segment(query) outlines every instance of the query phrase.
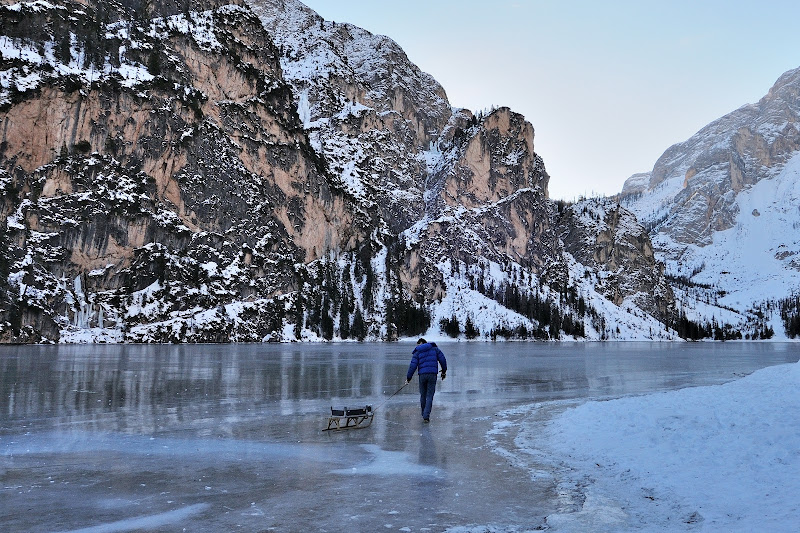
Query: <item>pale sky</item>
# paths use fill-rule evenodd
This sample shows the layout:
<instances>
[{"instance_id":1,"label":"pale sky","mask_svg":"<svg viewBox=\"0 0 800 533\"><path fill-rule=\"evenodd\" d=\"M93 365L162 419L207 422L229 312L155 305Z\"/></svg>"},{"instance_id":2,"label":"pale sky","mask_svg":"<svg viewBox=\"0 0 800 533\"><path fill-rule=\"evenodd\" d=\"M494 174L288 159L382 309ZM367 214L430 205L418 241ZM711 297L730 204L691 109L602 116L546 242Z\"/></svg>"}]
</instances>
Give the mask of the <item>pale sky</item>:
<instances>
[{"instance_id":1,"label":"pale sky","mask_svg":"<svg viewBox=\"0 0 800 533\"><path fill-rule=\"evenodd\" d=\"M658 157L672 144L685 140L708 123L748 103L756 103L783 73L800 66L800 1L747 0L491 0L301 0L327 20L352 23L371 32L389 36L403 48L411 60L442 84L452 105L477 111L495 106L507 106L526 117L536 130L535 149L543 157L550 176L550 196L571 200L583 195L619 193L623 183L633 173L651 170Z\"/></svg>"}]
</instances>

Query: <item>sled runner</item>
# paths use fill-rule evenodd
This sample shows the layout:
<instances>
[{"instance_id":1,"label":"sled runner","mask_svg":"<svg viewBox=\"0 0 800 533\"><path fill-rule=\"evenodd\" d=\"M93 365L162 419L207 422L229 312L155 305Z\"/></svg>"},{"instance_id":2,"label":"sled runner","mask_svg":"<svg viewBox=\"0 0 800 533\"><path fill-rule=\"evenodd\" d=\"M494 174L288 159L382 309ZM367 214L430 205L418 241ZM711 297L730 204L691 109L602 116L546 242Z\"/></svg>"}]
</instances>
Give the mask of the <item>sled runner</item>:
<instances>
[{"instance_id":1,"label":"sled runner","mask_svg":"<svg viewBox=\"0 0 800 533\"><path fill-rule=\"evenodd\" d=\"M333 430L358 429L368 427L372 422L374 414L372 406L367 405L363 408L350 408L336 409L331 406L331 414L328 420L327 427L322 431Z\"/></svg>"}]
</instances>

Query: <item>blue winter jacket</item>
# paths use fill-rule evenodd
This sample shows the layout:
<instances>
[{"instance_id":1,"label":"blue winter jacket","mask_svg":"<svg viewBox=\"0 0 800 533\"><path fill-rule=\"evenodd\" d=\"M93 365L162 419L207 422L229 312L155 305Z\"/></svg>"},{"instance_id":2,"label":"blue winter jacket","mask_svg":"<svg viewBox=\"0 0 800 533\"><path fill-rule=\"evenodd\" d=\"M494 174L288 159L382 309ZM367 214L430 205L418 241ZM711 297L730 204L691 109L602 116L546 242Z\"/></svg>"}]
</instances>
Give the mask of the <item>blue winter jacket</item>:
<instances>
[{"instance_id":1,"label":"blue winter jacket","mask_svg":"<svg viewBox=\"0 0 800 533\"><path fill-rule=\"evenodd\" d=\"M434 374L438 373L440 363L443 374L447 369L447 365L445 357L442 351L437 347L435 343L424 343L415 347L407 374L407 381L413 377L414 372L418 370L418 374Z\"/></svg>"}]
</instances>

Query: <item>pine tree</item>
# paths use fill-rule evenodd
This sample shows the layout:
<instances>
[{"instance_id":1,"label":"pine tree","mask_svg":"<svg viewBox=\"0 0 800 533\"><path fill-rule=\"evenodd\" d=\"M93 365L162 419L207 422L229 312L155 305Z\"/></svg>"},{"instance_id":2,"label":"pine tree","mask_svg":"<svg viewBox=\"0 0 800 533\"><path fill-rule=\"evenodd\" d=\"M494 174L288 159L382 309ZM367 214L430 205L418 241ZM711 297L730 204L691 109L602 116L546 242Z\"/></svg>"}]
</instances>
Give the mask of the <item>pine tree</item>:
<instances>
[{"instance_id":1,"label":"pine tree","mask_svg":"<svg viewBox=\"0 0 800 533\"><path fill-rule=\"evenodd\" d=\"M391 341L396 340L397 336L396 320L395 316L394 303L390 300L386 300L385 304L386 316L386 332L387 340Z\"/></svg>"},{"instance_id":2,"label":"pine tree","mask_svg":"<svg viewBox=\"0 0 800 533\"><path fill-rule=\"evenodd\" d=\"M366 337L367 333L366 325L363 319L362 314L360 308L356 307L354 314L353 321L351 328L351 336L359 341L363 341Z\"/></svg>"},{"instance_id":3,"label":"pine tree","mask_svg":"<svg viewBox=\"0 0 800 533\"><path fill-rule=\"evenodd\" d=\"M346 289L342 293L342 300L340 305L339 324L339 335L342 340L350 338L350 322L349 303Z\"/></svg>"},{"instance_id":4,"label":"pine tree","mask_svg":"<svg viewBox=\"0 0 800 533\"><path fill-rule=\"evenodd\" d=\"M561 329L561 318L559 312L557 308L553 307L550 312L549 330L549 334L552 339L557 339L560 337L559 333Z\"/></svg>"},{"instance_id":5,"label":"pine tree","mask_svg":"<svg viewBox=\"0 0 800 533\"><path fill-rule=\"evenodd\" d=\"M333 319L331 316L331 309L330 300L326 295L323 300L320 319L320 324L321 336L326 340L332 340L334 332L334 324Z\"/></svg>"},{"instance_id":6,"label":"pine tree","mask_svg":"<svg viewBox=\"0 0 800 533\"><path fill-rule=\"evenodd\" d=\"M154 46L148 58L147 65L147 69L150 74L154 76L157 76L161 74L161 61L160 46Z\"/></svg>"},{"instance_id":7,"label":"pine tree","mask_svg":"<svg viewBox=\"0 0 800 533\"><path fill-rule=\"evenodd\" d=\"M55 55L57 60L63 64L67 65L72 61L71 50L71 35L69 31L66 31L60 38L58 44L55 49Z\"/></svg>"},{"instance_id":8,"label":"pine tree","mask_svg":"<svg viewBox=\"0 0 800 533\"><path fill-rule=\"evenodd\" d=\"M459 322L457 317L453 314L450 319L442 319L440 322L440 328L442 332L453 338L457 338L461 332Z\"/></svg>"},{"instance_id":9,"label":"pine tree","mask_svg":"<svg viewBox=\"0 0 800 533\"><path fill-rule=\"evenodd\" d=\"M374 300L373 291L375 284L375 275L372 269L371 262L365 260L363 266L365 271L363 271L365 278L362 295L362 301L366 309L371 311L374 310Z\"/></svg>"},{"instance_id":10,"label":"pine tree","mask_svg":"<svg viewBox=\"0 0 800 533\"><path fill-rule=\"evenodd\" d=\"M480 332L478 328L473 323L471 315L468 315L466 320L464 332L467 339L473 339L479 336Z\"/></svg>"},{"instance_id":11,"label":"pine tree","mask_svg":"<svg viewBox=\"0 0 800 533\"><path fill-rule=\"evenodd\" d=\"M7 236L7 226L4 220L0 229L0 250L4 250L0 254L0 321L7 321L11 326L12 332L18 332L21 326L21 313L19 305L19 292L16 286L11 285L8 281L11 263L11 249L9 245L9 240Z\"/></svg>"},{"instance_id":12,"label":"pine tree","mask_svg":"<svg viewBox=\"0 0 800 533\"><path fill-rule=\"evenodd\" d=\"M304 313L301 294L302 293L298 292L295 300L294 307L294 317L295 321L294 330L295 339L300 340L302 336L302 332L304 321Z\"/></svg>"}]
</instances>

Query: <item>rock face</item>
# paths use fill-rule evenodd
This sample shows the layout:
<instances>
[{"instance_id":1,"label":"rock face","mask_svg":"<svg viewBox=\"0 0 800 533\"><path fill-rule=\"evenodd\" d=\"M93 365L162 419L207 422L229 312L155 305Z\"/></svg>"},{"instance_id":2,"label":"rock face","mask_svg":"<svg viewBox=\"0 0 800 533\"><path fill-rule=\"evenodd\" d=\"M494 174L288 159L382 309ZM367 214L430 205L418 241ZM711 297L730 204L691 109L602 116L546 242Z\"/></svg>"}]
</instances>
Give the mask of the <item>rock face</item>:
<instances>
[{"instance_id":1,"label":"rock face","mask_svg":"<svg viewBox=\"0 0 800 533\"><path fill-rule=\"evenodd\" d=\"M764 98L755 104L746 105L710 124L686 141L670 147L658 160L650 173L631 178L622 191L622 203L633 211L651 232L659 257L665 261L671 274L699 283L717 286L723 294L727 293L726 304L740 310L764 298L786 296L799 282L790 263L798 251L793 235L797 226L794 185L797 181L797 171L793 159L800 149L800 68L783 74ZM779 290L771 279L782 277L786 285Z\"/></svg>"},{"instance_id":2,"label":"rock face","mask_svg":"<svg viewBox=\"0 0 800 533\"><path fill-rule=\"evenodd\" d=\"M799 113L800 69L785 73L757 104L747 105L710 124L686 141L672 146L659 158L650 174L646 191L649 197L657 200L650 211L633 203L635 210L645 223L657 225L659 231L678 243L710 245L714 233L733 227L739 212L736 200L738 193L762 180L775 176L800 147ZM628 186L623 189L623 195L637 191Z\"/></svg>"},{"instance_id":3,"label":"rock face","mask_svg":"<svg viewBox=\"0 0 800 533\"><path fill-rule=\"evenodd\" d=\"M605 297L618 305L630 305L635 308L656 310L655 315L665 317L674 311L674 299L671 288L664 277L664 265L656 260L649 234L632 213L611 199L594 199L581 201L569 207L562 226L562 239L566 249L582 264L601 272L596 287Z\"/></svg>"},{"instance_id":4,"label":"rock face","mask_svg":"<svg viewBox=\"0 0 800 533\"><path fill-rule=\"evenodd\" d=\"M292 85L303 124L315 148L327 158L332 173L338 176L342 185L364 203L379 211L393 233L403 231L416 221L423 207L423 194L428 171L425 156L449 121L452 112L444 89L429 75L410 62L401 48L388 37L374 35L353 25L328 22L297 0L270 1L250 0L250 4L282 52L281 64L285 78Z\"/></svg>"},{"instance_id":5,"label":"rock face","mask_svg":"<svg viewBox=\"0 0 800 533\"><path fill-rule=\"evenodd\" d=\"M40 295L35 307L22 300L23 312L11 323L35 325L36 334L55 339L64 326L98 326L99 317L123 331L140 321L171 320L226 301L225 295L277 295L298 286L294 264L314 261L332 248L347 250L359 237L356 211L345 194L334 189L324 176L325 168L301 129L290 88L282 78L278 52L257 18L243 6L226 6L214 11L149 19L144 29L124 17L113 23L119 48L144 51L130 56L120 54L119 66L89 83L79 77L99 67L91 64L74 80L46 71L35 89L8 95L2 115L2 161L5 189L2 214L15 213L6 238L17 247L16 262L27 263L17 282ZM99 12L78 9L78 20L69 20L61 9L42 9L30 4L21 10L21 21L31 19L46 29L76 32L94 23ZM154 305L137 310L136 292L149 288ZM81 49L73 49L63 69L81 67ZM6 59L11 72L30 70L30 65ZM352 235L339 232L340 225L352 228ZM170 294L181 295L180 302L171 301ZM199 26L209 31L203 40Z\"/></svg>"},{"instance_id":6,"label":"rock face","mask_svg":"<svg viewBox=\"0 0 800 533\"><path fill-rule=\"evenodd\" d=\"M637 173L628 178L624 183L621 195L624 197L629 197L641 194L648 190L651 176L651 172L647 172L645 173Z\"/></svg>"},{"instance_id":7,"label":"rock face","mask_svg":"<svg viewBox=\"0 0 800 533\"><path fill-rule=\"evenodd\" d=\"M534 148L534 127L506 107L482 116L451 108L441 86L411 63L395 42L350 25L329 23L295 0L253 0L247 3L202 2L184 9L165 2L24 3L2 7L0 138L0 230L0 338L5 342L81 341L283 341L299 339L387 339L438 331L441 324L471 324L465 334L604 337L606 328L633 318L624 302L664 322L671 318L671 297L645 237L630 230L632 224L619 208L591 207L608 213L602 225L547 199L548 174ZM607 251L586 257L577 241L593 242Z\"/></svg>"},{"instance_id":8,"label":"rock face","mask_svg":"<svg viewBox=\"0 0 800 533\"><path fill-rule=\"evenodd\" d=\"M522 117L506 108L501 108L480 119L464 109L453 116L438 146L440 151L427 182L426 200L420 223L403 234L412 250L436 265L449 260L471 265L479 258L498 263L511 260L536 274L544 274L547 268L563 263L562 250L553 227L552 215L553 205L546 196L548 176L541 158L533 151L533 128ZM429 284L431 275L420 271L419 275L411 277L416 281L427 280ZM443 286L433 288L432 293L442 292Z\"/></svg>"}]
</instances>

